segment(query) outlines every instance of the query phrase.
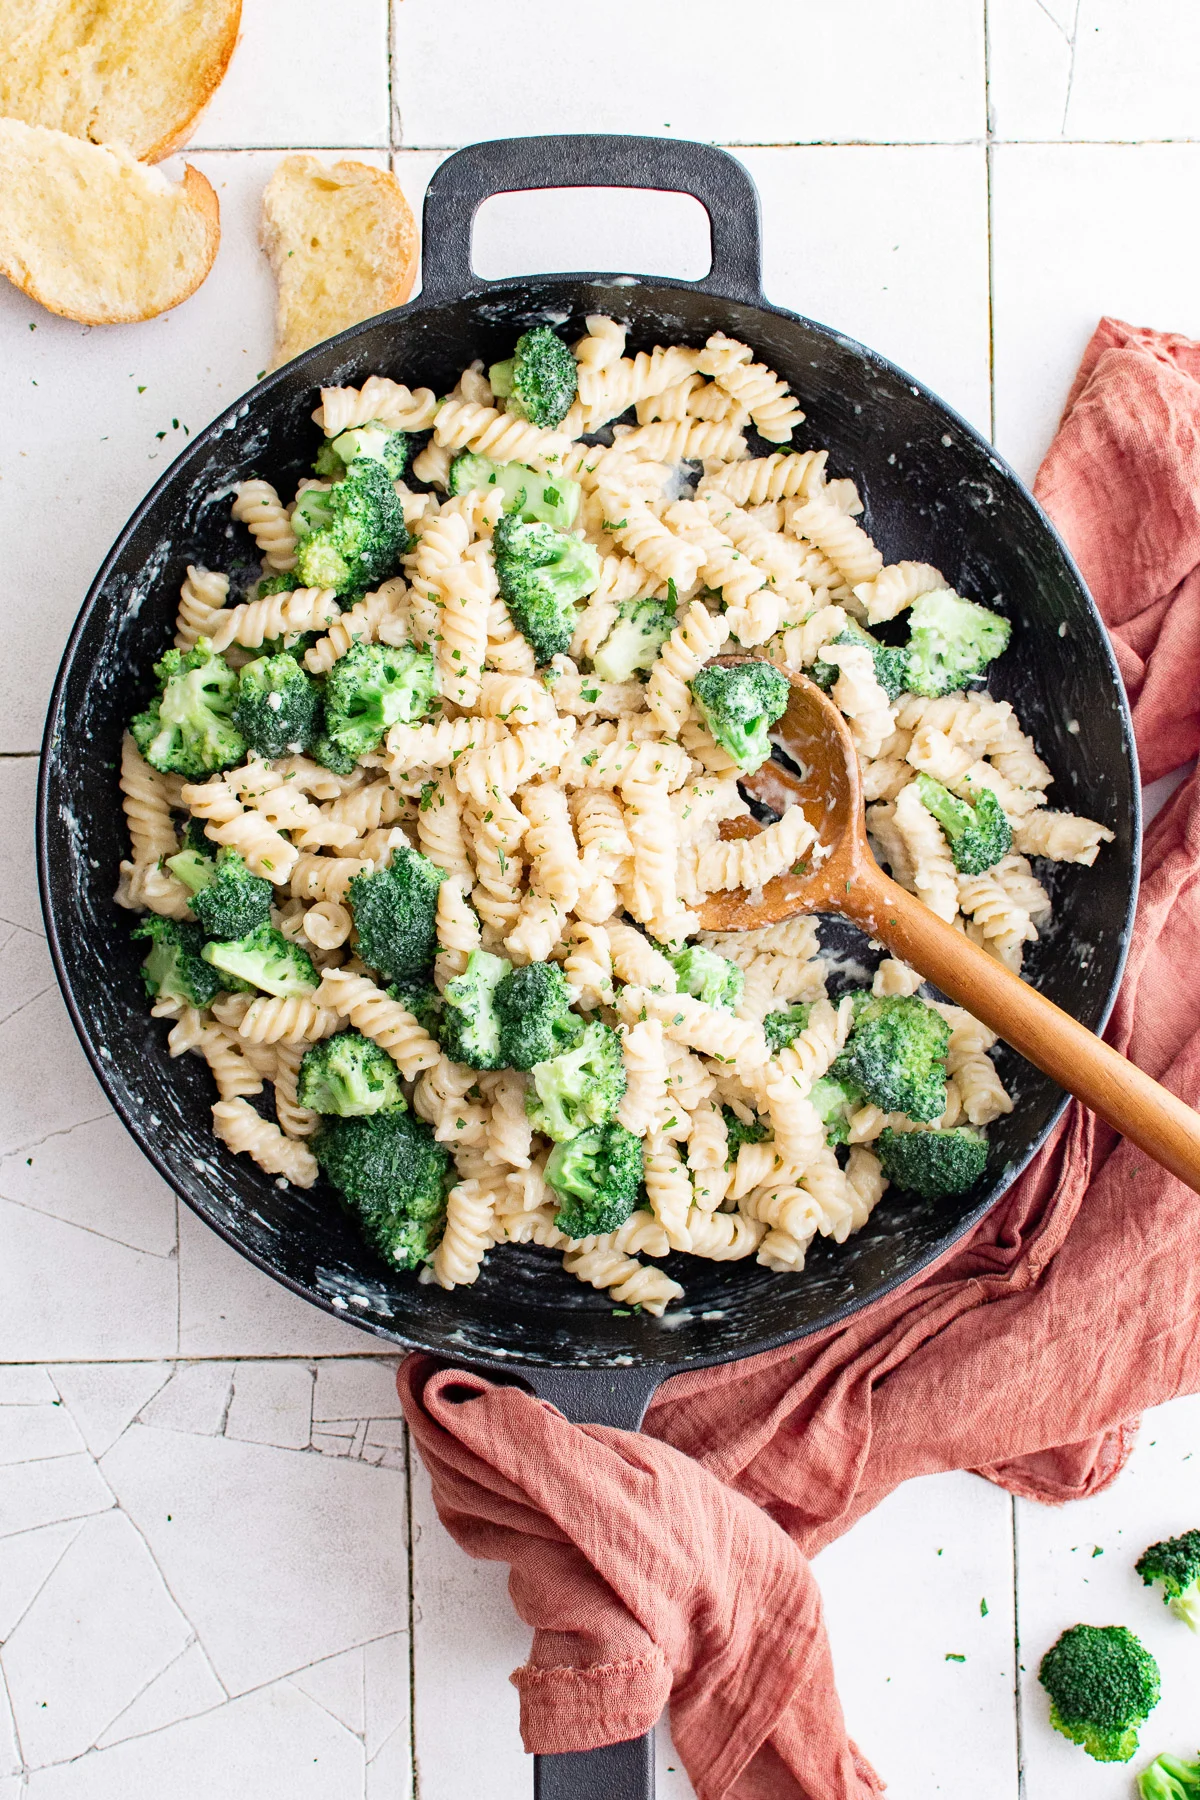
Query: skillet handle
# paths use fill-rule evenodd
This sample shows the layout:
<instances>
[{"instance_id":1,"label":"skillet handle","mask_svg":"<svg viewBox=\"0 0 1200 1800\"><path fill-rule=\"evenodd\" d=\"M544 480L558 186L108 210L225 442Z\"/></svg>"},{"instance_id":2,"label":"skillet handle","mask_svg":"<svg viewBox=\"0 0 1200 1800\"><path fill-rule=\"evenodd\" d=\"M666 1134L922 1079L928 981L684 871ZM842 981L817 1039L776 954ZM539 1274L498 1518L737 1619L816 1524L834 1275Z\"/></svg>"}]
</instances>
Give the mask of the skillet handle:
<instances>
[{"instance_id":1,"label":"skillet handle","mask_svg":"<svg viewBox=\"0 0 1200 1800\"><path fill-rule=\"evenodd\" d=\"M710 273L692 286L725 299L761 306L761 239L758 191L742 163L714 146L686 140L620 135L580 134L485 141L464 148L441 163L430 181L423 208L422 297L454 298L483 285L471 266L472 225L479 206L494 194L550 188L627 187L686 193L699 200L708 214L713 244Z\"/></svg>"},{"instance_id":2,"label":"skillet handle","mask_svg":"<svg viewBox=\"0 0 1200 1800\"><path fill-rule=\"evenodd\" d=\"M588 1751L534 1757L534 1800L654 1800L654 1731L642 1737ZM521 1377L541 1398L549 1401L574 1422L604 1424L637 1431L647 1407L665 1371L653 1369L610 1371L522 1368Z\"/></svg>"}]
</instances>

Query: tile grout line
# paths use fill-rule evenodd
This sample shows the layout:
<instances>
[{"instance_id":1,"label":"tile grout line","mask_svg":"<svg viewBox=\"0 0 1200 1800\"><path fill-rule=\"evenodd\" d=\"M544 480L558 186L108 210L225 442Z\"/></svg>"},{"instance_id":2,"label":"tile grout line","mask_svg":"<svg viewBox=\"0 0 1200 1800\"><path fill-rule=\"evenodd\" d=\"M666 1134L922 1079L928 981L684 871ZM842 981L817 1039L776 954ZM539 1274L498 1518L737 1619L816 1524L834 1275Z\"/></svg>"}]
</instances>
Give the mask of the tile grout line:
<instances>
[{"instance_id":1,"label":"tile grout line","mask_svg":"<svg viewBox=\"0 0 1200 1800\"><path fill-rule=\"evenodd\" d=\"M1200 136L1117 138L1008 138L986 134L982 136L957 139L833 139L797 141L775 140L753 141L743 138L723 141L718 147L734 150L742 149L809 150L834 148L907 149L983 147L989 142L1007 147L1030 148L1186 147L1200 145ZM307 144L301 148L323 154L369 153L402 156L425 154L449 155L463 144L422 144L393 141L389 134L389 141L381 144ZM189 155L290 154L302 147L294 144L244 145L224 144L186 145Z\"/></svg>"},{"instance_id":2,"label":"tile grout line","mask_svg":"<svg viewBox=\"0 0 1200 1800\"><path fill-rule=\"evenodd\" d=\"M406 1487L406 1503L405 1507L408 1571L409 1692L410 1717L409 1724L412 1800L420 1800L420 1783L416 1736L415 1576L412 1439L406 1421L404 1431Z\"/></svg>"},{"instance_id":3,"label":"tile grout line","mask_svg":"<svg viewBox=\"0 0 1200 1800\"><path fill-rule=\"evenodd\" d=\"M995 329L995 264L993 240L994 213L993 194L992 118L990 96L990 25L989 0L983 0L983 52L985 123L985 161L987 249L989 400L989 437L994 446L996 435Z\"/></svg>"}]
</instances>

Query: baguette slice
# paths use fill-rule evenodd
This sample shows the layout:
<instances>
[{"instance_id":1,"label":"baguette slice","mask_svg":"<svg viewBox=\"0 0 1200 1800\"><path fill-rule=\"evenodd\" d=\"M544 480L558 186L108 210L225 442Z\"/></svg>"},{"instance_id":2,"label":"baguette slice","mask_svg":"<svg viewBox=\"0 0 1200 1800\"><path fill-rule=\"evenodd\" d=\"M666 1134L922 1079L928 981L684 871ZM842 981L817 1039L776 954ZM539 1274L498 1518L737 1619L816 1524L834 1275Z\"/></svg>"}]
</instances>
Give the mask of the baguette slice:
<instances>
[{"instance_id":1,"label":"baguette slice","mask_svg":"<svg viewBox=\"0 0 1200 1800\"><path fill-rule=\"evenodd\" d=\"M67 134L0 118L0 273L49 310L87 324L123 323L150 318L182 302L202 283L212 264L220 238L218 201L211 185L190 165L179 184L134 159L126 150L93 145Z\"/></svg>"},{"instance_id":2,"label":"baguette slice","mask_svg":"<svg viewBox=\"0 0 1200 1800\"><path fill-rule=\"evenodd\" d=\"M291 155L280 164L264 192L261 237L278 285L274 369L313 345L362 320L405 302L412 290L420 252L417 226L397 178L386 170L346 160L329 168L310 155Z\"/></svg>"},{"instance_id":3,"label":"baguette slice","mask_svg":"<svg viewBox=\"0 0 1200 1800\"><path fill-rule=\"evenodd\" d=\"M158 161L185 140L223 76L237 41L242 0L99 0L0 0L0 114L95 142L120 145L142 160Z\"/></svg>"}]
</instances>

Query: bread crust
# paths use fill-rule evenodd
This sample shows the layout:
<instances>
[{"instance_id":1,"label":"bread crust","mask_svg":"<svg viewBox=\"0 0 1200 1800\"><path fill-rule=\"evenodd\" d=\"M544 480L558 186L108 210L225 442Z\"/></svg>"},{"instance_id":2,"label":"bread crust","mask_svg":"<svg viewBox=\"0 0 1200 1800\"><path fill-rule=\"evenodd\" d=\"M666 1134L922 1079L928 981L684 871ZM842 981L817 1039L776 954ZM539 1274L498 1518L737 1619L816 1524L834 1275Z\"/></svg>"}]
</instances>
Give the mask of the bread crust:
<instances>
[{"instance_id":1,"label":"bread crust","mask_svg":"<svg viewBox=\"0 0 1200 1800\"><path fill-rule=\"evenodd\" d=\"M242 0L226 0L226 14L222 34L215 47L212 59L198 83L192 97L193 104L187 118L181 118L177 126L144 152L141 159L153 163L162 160L186 143L193 133L200 116L208 105L224 78L240 36Z\"/></svg>"},{"instance_id":2,"label":"bread crust","mask_svg":"<svg viewBox=\"0 0 1200 1800\"><path fill-rule=\"evenodd\" d=\"M64 158L63 171L91 173L99 184L113 182L113 193L127 199L118 183L143 167L123 152L7 119L0 121L0 271L25 294L52 313L90 325L140 322L173 308L193 294L209 273L220 242L219 205L215 191L200 171L188 164L181 183L168 186L168 193L147 186L144 196L148 228L158 205L185 206L198 231L188 259L175 281L155 280L153 288L137 301L125 300L113 291L106 299L98 259L81 270L79 253L72 262L71 248L54 237L52 213L45 224L49 244L35 241L35 233L22 232L20 219L5 216L5 187L8 179L31 181L37 173L58 174L53 163L56 154ZM121 256L125 247L120 229L114 229L113 256ZM145 170L143 180L162 184L163 176ZM87 278L96 278L90 300Z\"/></svg>"}]
</instances>

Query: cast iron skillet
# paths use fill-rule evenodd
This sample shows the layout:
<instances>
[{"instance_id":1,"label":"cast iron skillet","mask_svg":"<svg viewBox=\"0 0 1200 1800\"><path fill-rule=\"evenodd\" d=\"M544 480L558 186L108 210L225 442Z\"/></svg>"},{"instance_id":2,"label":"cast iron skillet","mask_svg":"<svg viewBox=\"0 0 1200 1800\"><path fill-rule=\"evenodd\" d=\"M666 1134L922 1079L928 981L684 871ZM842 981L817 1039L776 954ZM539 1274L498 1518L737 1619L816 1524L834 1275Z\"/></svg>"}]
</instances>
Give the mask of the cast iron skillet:
<instances>
[{"instance_id":1,"label":"cast iron skillet","mask_svg":"<svg viewBox=\"0 0 1200 1800\"><path fill-rule=\"evenodd\" d=\"M1015 623L1013 647L994 672L993 691L1012 699L1056 775L1055 803L1099 818L1117 834L1093 869L1055 872L1056 927L1029 959L1032 979L1093 1029L1103 1026L1122 970L1136 889L1140 819L1136 762L1127 707L1107 638L1077 570L1039 506L975 430L917 382L864 346L763 300L757 191L741 164L713 147L669 140L587 136L485 142L452 155L435 173L424 206L424 286L417 300L316 347L264 381L205 430L164 475L122 532L85 601L58 675L45 731L38 811L39 871L50 946L72 1020L112 1104L152 1164L199 1215L254 1264L306 1299L395 1343L518 1376L576 1418L636 1427L652 1392L669 1373L752 1354L836 1324L920 1272L969 1231L1030 1159L1065 1104L1060 1090L1011 1054L1000 1061L1019 1104L993 1128L987 1178L964 1198L927 1204L888 1194L860 1235L839 1248L818 1242L801 1279L774 1276L754 1265L681 1260L686 1302L664 1321L615 1314L608 1301L563 1274L553 1253L515 1246L492 1256L475 1286L446 1293L377 1264L326 1189L289 1191L219 1146L211 1133L209 1072L197 1059L168 1060L162 1026L147 1016L128 919L110 899L125 841L115 774L121 728L145 698L149 666L168 642L186 563L252 570L247 537L228 522L232 482L260 472L286 492L309 467L317 438L310 418L319 385L358 384L372 371L445 392L469 359L507 356L518 331L545 320L576 336L587 313L609 312L629 323L631 351L678 341L700 344L716 327L747 342L792 384L808 414L795 443L829 446L831 472L855 476L866 505L865 524L891 561L907 556L936 564L967 594L1003 608ZM645 187L693 194L709 212L713 249L711 274L697 283L609 274L546 275L485 284L470 268L472 217L488 195L526 188ZM537 1791L544 1796L649 1794L649 1740L596 1753L540 1760ZM833 923L833 948L869 966L874 959L858 935Z\"/></svg>"}]
</instances>

